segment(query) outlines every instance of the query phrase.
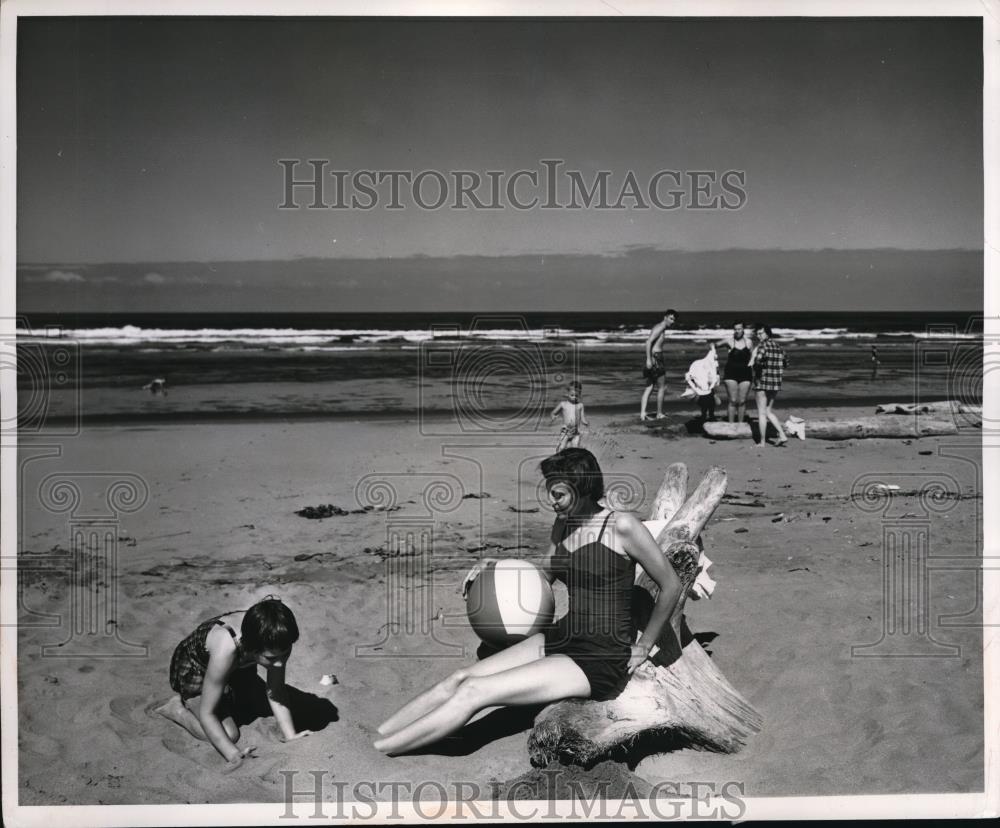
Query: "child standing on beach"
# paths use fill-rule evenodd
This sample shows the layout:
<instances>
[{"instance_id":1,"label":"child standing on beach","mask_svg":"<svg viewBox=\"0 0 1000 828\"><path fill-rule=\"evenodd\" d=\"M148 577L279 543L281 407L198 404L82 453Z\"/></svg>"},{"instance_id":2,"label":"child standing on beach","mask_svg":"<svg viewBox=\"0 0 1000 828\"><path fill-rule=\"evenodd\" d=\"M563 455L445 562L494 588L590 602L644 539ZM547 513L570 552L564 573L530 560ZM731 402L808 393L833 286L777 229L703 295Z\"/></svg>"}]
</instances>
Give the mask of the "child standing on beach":
<instances>
[{"instance_id":1,"label":"child standing on beach","mask_svg":"<svg viewBox=\"0 0 1000 828\"><path fill-rule=\"evenodd\" d=\"M589 423L586 419L583 404L580 399L582 394L582 386L580 382L572 381L567 388L567 398L559 402L553 410L550 419L555 420L561 412L563 419L563 424L557 449L557 453L568 447L579 447L581 438L579 428L581 424L589 427Z\"/></svg>"},{"instance_id":2,"label":"child standing on beach","mask_svg":"<svg viewBox=\"0 0 1000 828\"><path fill-rule=\"evenodd\" d=\"M203 622L176 647L170 665L170 685L177 694L156 711L182 727L199 739L209 741L227 761L227 771L237 769L246 757L255 755L256 747L238 748L239 731L234 719L236 700L232 682L237 671L262 666L267 670L267 700L286 742L311 734L308 730L296 731L287 703L287 689L285 683L285 665L299 633L295 619L290 609L277 598L267 597L247 610L225 613Z\"/></svg>"}]
</instances>

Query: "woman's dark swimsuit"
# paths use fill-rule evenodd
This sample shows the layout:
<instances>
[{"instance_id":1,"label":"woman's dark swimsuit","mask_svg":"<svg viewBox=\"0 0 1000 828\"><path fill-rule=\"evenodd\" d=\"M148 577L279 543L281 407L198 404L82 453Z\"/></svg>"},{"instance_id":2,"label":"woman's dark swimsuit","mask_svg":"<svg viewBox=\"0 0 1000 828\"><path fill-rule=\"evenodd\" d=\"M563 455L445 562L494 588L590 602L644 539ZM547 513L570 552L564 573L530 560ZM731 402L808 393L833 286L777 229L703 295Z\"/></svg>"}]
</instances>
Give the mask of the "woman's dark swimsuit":
<instances>
[{"instance_id":1,"label":"woman's dark swimsuit","mask_svg":"<svg viewBox=\"0 0 1000 828\"><path fill-rule=\"evenodd\" d=\"M237 669L242 669L256 665L254 661L244 664L240 663L244 657L239 637L234 629L222 619L231 612L209 619L201 624L175 648L170 665L170 687L185 700L201 695L203 682L209 661L209 655L206 644L208 635L216 626L223 626L232 637L237 647L236 660ZM226 696L232 696L232 689L228 684L225 691Z\"/></svg>"},{"instance_id":2,"label":"woman's dark swimsuit","mask_svg":"<svg viewBox=\"0 0 1000 828\"><path fill-rule=\"evenodd\" d=\"M592 700L605 700L617 697L628 682L628 665L635 636L632 614L632 593L635 577L635 563L600 541L613 511L605 519L597 539L569 553L561 539L552 558L553 573L568 586L569 612L545 633L545 655L564 654L571 658L585 674L590 684Z\"/></svg>"},{"instance_id":3,"label":"woman's dark swimsuit","mask_svg":"<svg viewBox=\"0 0 1000 828\"><path fill-rule=\"evenodd\" d=\"M750 347L738 348L730 347L723 378L725 380L732 380L738 382L750 382L753 378L753 372L749 364L751 353Z\"/></svg>"}]
</instances>

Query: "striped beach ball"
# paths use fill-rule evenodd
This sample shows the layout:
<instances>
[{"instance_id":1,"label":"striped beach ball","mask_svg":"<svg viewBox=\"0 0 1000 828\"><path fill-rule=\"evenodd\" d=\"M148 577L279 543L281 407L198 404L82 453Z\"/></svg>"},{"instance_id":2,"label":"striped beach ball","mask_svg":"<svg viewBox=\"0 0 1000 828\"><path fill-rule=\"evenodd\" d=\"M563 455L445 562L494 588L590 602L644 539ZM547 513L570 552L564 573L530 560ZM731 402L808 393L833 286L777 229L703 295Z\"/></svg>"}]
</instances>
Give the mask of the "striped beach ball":
<instances>
[{"instance_id":1,"label":"striped beach ball","mask_svg":"<svg viewBox=\"0 0 1000 828\"><path fill-rule=\"evenodd\" d=\"M515 559L505 559L489 563L470 585L467 594L467 612L470 623L477 635L485 642L499 648L507 647L541 630L553 622L555 603L551 586L538 567L527 561Z\"/></svg>"}]
</instances>

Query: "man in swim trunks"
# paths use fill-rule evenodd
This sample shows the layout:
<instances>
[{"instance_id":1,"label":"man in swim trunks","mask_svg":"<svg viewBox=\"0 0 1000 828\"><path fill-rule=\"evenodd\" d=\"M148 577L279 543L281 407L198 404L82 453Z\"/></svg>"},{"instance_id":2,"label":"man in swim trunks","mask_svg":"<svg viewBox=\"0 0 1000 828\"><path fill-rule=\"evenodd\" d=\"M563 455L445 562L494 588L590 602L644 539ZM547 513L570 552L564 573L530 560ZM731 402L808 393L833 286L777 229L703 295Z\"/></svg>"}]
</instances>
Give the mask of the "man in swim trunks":
<instances>
[{"instance_id":1,"label":"man in swim trunks","mask_svg":"<svg viewBox=\"0 0 1000 828\"><path fill-rule=\"evenodd\" d=\"M647 385L642 396L640 414L640 420L647 420L646 412L648 401L654 386L658 386L657 395L657 419L663 418L663 403L666 391L665 370L662 351L664 338L666 330L674 325L676 320L676 310L668 309L664 314L662 320L654 325L646 341L645 348L646 362L643 374L647 381Z\"/></svg>"}]
</instances>

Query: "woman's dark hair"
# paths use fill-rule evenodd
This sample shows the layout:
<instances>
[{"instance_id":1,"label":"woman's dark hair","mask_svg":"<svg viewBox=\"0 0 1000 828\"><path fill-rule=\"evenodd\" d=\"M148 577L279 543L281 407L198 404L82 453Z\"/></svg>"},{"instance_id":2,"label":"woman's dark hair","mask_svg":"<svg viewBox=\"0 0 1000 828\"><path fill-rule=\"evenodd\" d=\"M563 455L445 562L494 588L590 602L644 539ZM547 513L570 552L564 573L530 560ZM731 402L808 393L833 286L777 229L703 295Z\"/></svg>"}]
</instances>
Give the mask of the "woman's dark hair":
<instances>
[{"instance_id":1,"label":"woman's dark hair","mask_svg":"<svg viewBox=\"0 0 1000 828\"><path fill-rule=\"evenodd\" d=\"M763 330L767 334L768 338L773 338L774 336L773 332L770 326L762 325L757 325L758 330Z\"/></svg>"},{"instance_id":2,"label":"woman's dark hair","mask_svg":"<svg viewBox=\"0 0 1000 828\"><path fill-rule=\"evenodd\" d=\"M543 460L540 468L547 484L556 481L566 482L578 497L588 497L595 501L603 497L604 493L603 475L597 460L590 451L580 448L568 448Z\"/></svg>"},{"instance_id":3,"label":"woman's dark hair","mask_svg":"<svg viewBox=\"0 0 1000 828\"><path fill-rule=\"evenodd\" d=\"M283 652L290 649L300 636L294 615L284 603L275 598L267 598L255 604L246 612L241 625L241 640L244 648L247 652L260 654L266 651Z\"/></svg>"}]
</instances>

